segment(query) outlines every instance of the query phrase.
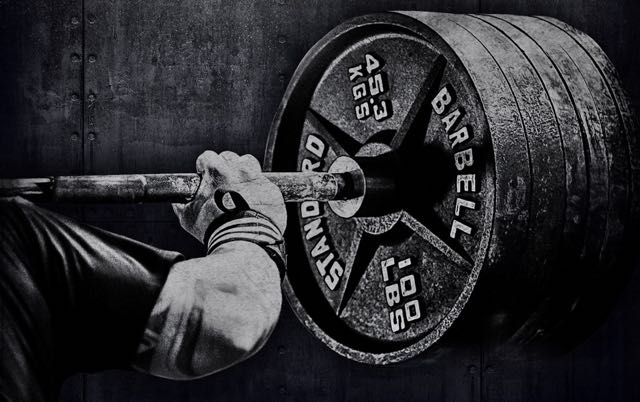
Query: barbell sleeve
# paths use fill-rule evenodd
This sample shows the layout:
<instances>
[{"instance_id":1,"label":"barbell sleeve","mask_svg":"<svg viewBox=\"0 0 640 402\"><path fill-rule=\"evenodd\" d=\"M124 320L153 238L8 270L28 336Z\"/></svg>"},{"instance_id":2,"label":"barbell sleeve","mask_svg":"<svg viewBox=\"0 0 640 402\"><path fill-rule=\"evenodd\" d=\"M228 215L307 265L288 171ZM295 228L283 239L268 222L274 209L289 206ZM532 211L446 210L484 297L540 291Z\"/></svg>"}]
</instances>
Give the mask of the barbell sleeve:
<instances>
[{"instance_id":1,"label":"barbell sleeve","mask_svg":"<svg viewBox=\"0 0 640 402\"><path fill-rule=\"evenodd\" d=\"M163 202L184 203L192 199L200 184L200 177L193 173L169 173L163 174L88 175L47 177L16 179L0 179L0 197L21 196L42 201L69 202L137 203L144 202ZM334 200L343 200L361 196L362 191L353 186L353 173L299 172L264 172L265 176L280 189L286 202L299 202L307 200L329 201Z\"/></svg>"}]
</instances>

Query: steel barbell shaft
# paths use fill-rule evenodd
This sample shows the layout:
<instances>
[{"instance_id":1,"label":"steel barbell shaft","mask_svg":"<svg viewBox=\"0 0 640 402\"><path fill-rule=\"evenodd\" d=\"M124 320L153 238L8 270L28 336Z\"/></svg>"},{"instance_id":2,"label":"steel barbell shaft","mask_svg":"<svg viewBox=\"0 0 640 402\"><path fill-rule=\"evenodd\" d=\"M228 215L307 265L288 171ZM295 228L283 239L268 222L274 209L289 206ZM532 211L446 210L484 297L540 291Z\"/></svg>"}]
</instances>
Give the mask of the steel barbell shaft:
<instances>
[{"instance_id":1,"label":"steel barbell shaft","mask_svg":"<svg viewBox=\"0 0 640 402\"><path fill-rule=\"evenodd\" d=\"M22 196L41 200L61 202L109 202L124 203L147 202L172 202L181 203L188 202L196 192L200 183L200 176L192 173L172 173L168 174L95 175L46 177L19 179L0 179L0 197L15 196ZM279 187L286 202L297 202L307 200L327 201L353 198L361 196L352 184L351 173L299 172L265 172L265 176Z\"/></svg>"}]
</instances>

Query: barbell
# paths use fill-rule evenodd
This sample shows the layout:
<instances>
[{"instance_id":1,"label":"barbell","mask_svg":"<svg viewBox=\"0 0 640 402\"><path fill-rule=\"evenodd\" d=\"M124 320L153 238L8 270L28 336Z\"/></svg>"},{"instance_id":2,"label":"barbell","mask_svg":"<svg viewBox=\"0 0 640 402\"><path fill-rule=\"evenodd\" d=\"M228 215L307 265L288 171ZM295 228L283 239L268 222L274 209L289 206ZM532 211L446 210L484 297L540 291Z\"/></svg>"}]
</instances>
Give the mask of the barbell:
<instances>
[{"instance_id":1,"label":"barbell","mask_svg":"<svg viewBox=\"0 0 640 402\"><path fill-rule=\"evenodd\" d=\"M402 361L443 344L455 331L489 331L497 338L524 344L547 339L567 339L590 328L614 296L628 269L624 262L631 231L638 219L638 127L611 61L590 37L553 18L504 15L464 15L418 12L392 12L359 17L339 25L311 48L293 75L271 127L264 163L268 178L281 187L287 203L289 268L283 288L297 317L318 339L343 356L366 363L385 364ZM198 187L199 178L192 174L83 176L0 181L0 194L32 196L62 201L188 201Z\"/></svg>"},{"instance_id":2,"label":"barbell","mask_svg":"<svg viewBox=\"0 0 640 402\"><path fill-rule=\"evenodd\" d=\"M21 196L51 202L72 202L133 203L160 202L187 203L193 198L200 184L200 175L193 173L170 173L166 174L90 175L47 177L16 179L0 179L0 197ZM308 200L330 201L351 198L357 196L348 172L342 173L307 172L293 172L287 173L265 172L265 176L279 187L286 202L297 202Z\"/></svg>"}]
</instances>

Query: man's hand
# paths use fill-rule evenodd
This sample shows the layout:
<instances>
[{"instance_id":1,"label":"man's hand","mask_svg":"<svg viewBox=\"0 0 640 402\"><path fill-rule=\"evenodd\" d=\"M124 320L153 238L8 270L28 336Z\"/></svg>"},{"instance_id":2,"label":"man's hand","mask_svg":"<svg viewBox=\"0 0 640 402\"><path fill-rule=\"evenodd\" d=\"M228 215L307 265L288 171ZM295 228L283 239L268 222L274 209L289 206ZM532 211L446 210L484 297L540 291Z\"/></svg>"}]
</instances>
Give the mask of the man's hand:
<instances>
[{"instance_id":1,"label":"man's hand","mask_svg":"<svg viewBox=\"0 0 640 402\"><path fill-rule=\"evenodd\" d=\"M259 350L275 327L281 306L280 269L272 254L273 241L280 240L286 224L286 212L283 198L278 188L262 175L259 162L249 154L241 157L231 152L216 153L208 150L197 159L197 170L201 177L201 183L193 200L185 205L173 205L183 228L199 240L203 241L208 229L215 220L221 218L229 207L216 198L216 194L234 193L241 196L246 207L268 218L255 215L223 222L210 237L209 255L177 263L171 270L149 317L145 331L132 364L138 370L159 376L176 379L193 379L215 372L245 359ZM270 239L266 245L257 239Z\"/></svg>"},{"instance_id":2,"label":"man's hand","mask_svg":"<svg viewBox=\"0 0 640 402\"><path fill-rule=\"evenodd\" d=\"M197 158L196 169L201 178L201 183L192 201L187 204L174 204L173 207L182 227L200 241L206 241L204 237L207 229L213 221L224 213L214 198L215 191L236 192L242 196L250 208L268 217L283 234L286 227L286 212L282 195L278 188L263 175L260 164L256 158L250 155L239 156L232 152L227 151L219 154L212 151L206 151Z\"/></svg>"}]
</instances>

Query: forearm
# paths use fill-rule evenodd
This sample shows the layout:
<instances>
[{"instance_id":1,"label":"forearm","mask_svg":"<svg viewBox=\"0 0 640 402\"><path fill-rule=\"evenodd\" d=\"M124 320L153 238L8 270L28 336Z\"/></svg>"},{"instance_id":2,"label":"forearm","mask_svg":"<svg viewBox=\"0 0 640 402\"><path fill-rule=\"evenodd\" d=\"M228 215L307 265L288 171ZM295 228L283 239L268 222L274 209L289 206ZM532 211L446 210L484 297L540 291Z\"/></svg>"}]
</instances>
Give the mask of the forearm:
<instances>
[{"instance_id":1,"label":"forearm","mask_svg":"<svg viewBox=\"0 0 640 402\"><path fill-rule=\"evenodd\" d=\"M149 318L148 323L133 364L139 370L163 377L177 379L190 379L210 374L243 360L259 350L273 330L279 314L281 303L280 279L276 265L263 249L252 243L238 241L225 244L209 256L182 262L173 267Z\"/></svg>"}]
</instances>

